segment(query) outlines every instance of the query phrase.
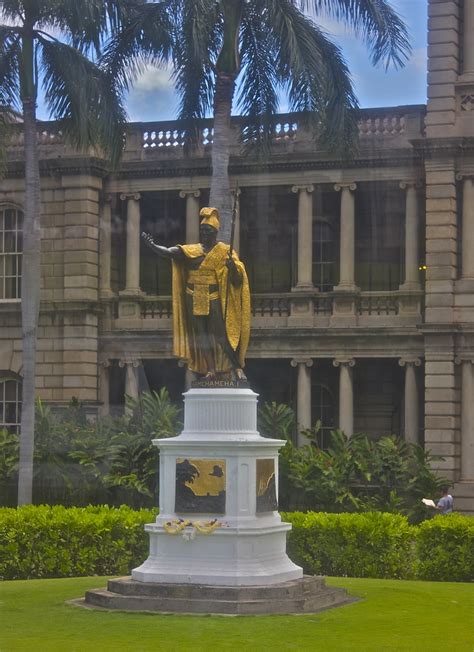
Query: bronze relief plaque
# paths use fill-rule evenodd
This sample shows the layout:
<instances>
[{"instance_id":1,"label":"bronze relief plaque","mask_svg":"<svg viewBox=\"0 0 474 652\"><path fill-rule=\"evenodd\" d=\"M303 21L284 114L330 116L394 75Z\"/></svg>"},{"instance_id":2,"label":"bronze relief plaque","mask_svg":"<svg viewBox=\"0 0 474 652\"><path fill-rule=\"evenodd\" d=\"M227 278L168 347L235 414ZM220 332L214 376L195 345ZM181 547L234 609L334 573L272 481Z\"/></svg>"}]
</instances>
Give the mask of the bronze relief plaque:
<instances>
[{"instance_id":1,"label":"bronze relief plaque","mask_svg":"<svg viewBox=\"0 0 474 652\"><path fill-rule=\"evenodd\" d=\"M176 486L175 509L176 513L198 513L225 514L226 486L226 460L214 459L204 459L176 458Z\"/></svg>"},{"instance_id":2,"label":"bronze relief plaque","mask_svg":"<svg viewBox=\"0 0 474 652\"><path fill-rule=\"evenodd\" d=\"M256 511L261 512L274 511L278 509L276 489L276 484L275 459L257 459L256 464Z\"/></svg>"}]
</instances>

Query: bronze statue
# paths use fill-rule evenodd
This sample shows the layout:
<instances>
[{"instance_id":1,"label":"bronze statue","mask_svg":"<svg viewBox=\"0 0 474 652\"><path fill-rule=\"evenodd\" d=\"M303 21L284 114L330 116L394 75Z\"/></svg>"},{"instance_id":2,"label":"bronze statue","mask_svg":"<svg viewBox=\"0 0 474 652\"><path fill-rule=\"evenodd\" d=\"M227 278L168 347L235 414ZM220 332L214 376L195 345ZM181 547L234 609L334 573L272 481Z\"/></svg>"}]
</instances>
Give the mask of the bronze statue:
<instances>
[{"instance_id":1,"label":"bronze statue","mask_svg":"<svg viewBox=\"0 0 474 652\"><path fill-rule=\"evenodd\" d=\"M204 376L204 380L235 380L246 379L243 370L250 331L250 295L248 281L244 265L230 246L217 240L220 223L217 209L208 207L201 210L200 242L196 244L178 245L169 248L156 244L150 234L142 233L143 240L156 254L172 260L173 344L173 354L187 362L189 369Z\"/></svg>"}]
</instances>

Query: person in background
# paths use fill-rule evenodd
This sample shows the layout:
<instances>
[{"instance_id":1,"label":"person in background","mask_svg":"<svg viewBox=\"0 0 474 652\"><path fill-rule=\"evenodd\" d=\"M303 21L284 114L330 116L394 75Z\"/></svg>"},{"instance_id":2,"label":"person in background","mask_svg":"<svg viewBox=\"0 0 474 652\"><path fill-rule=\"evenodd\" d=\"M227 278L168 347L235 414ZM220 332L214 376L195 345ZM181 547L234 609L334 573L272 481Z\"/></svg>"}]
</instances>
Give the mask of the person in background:
<instances>
[{"instance_id":1,"label":"person in background","mask_svg":"<svg viewBox=\"0 0 474 652\"><path fill-rule=\"evenodd\" d=\"M443 490L443 495L441 499L437 503L435 508L439 511L440 514L445 515L453 512L453 497L449 493L449 487L445 487Z\"/></svg>"}]
</instances>

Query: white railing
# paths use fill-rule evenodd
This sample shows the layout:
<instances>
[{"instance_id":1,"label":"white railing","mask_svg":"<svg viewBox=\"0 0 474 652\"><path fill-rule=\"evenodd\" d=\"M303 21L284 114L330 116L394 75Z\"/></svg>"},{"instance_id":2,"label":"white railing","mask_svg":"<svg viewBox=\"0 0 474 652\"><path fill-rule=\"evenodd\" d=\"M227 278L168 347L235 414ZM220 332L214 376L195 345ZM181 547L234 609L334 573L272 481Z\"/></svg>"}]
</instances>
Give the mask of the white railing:
<instances>
[{"instance_id":1,"label":"white railing","mask_svg":"<svg viewBox=\"0 0 474 652\"><path fill-rule=\"evenodd\" d=\"M359 136L362 144L369 139L388 137L393 144L393 139L405 139L423 136L425 107L416 105L404 107L392 107L376 109L361 109L358 113ZM186 142L183 125L178 121L130 123L127 127L127 140L124 156L126 160L142 159L143 155L166 156L173 152L183 154ZM301 123L301 115L296 113L274 115L272 130L272 142L277 147L288 145L301 151L314 151L314 141L311 135ZM47 156L49 148L58 147L68 150L69 155L76 153L72 147L66 144L62 133L57 123L51 122L40 122L38 132L38 141L41 149ZM185 152L191 156L207 151L213 141L213 123L211 119L197 121L194 146ZM22 123L10 126L9 153L15 157L22 154L24 144ZM240 150L240 135L245 128L245 120L235 116L232 120L232 146L237 155Z\"/></svg>"}]
</instances>

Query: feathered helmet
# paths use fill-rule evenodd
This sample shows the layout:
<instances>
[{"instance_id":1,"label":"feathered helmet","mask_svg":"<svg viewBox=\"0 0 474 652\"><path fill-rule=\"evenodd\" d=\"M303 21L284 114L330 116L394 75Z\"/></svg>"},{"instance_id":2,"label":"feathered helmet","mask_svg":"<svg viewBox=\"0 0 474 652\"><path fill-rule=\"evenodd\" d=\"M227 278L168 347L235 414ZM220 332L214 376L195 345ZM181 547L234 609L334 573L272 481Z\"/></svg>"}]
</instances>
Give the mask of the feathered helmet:
<instances>
[{"instance_id":1,"label":"feathered helmet","mask_svg":"<svg viewBox=\"0 0 474 652\"><path fill-rule=\"evenodd\" d=\"M212 207L203 207L200 212L200 217L202 218L200 223L201 225L206 224L211 226L218 231L220 227L219 213L217 209Z\"/></svg>"}]
</instances>

